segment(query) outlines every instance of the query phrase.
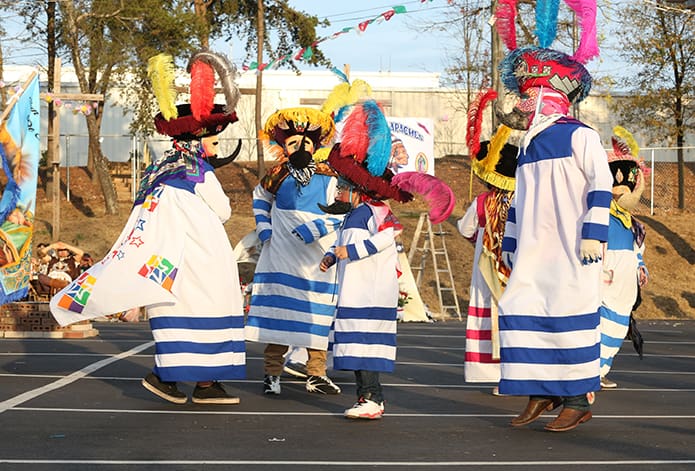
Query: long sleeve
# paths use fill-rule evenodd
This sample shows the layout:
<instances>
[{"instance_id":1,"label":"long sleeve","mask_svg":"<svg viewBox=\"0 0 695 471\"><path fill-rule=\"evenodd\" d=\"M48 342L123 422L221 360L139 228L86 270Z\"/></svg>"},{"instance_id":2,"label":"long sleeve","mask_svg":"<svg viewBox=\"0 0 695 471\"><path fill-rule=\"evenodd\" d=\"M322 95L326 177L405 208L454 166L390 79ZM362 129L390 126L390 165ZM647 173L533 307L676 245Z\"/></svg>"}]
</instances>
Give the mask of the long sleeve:
<instances>
[{"instance_id":1,"label":"long sleeve","mask_svg":"<svg viewBox=\"0 0 695 471\"><path fill-rule=\"evenodd\" d=\"M302 224L293 229L292 233L305 243L311 243L329 234L334 233L338 230L344 218L343 216L327 215Z\"/></svg>"},{"instance_id":2,"label":"long sleeve","mask_svg":"<svg viewBox=\"0 0 695 471\"><path fill-rule=\"evenodd\" d=\"M212 171L205 172L205 178L204 182L195 184L195 194L201 198L212 210L218 217L222 223L226 222L231 216L231 206L228 198L224 192L220 183Z\"/></svg>"},{"instance_id":3,"label":"long sleeve","mask_svg":"<svg viewBox=\"0 0 695 471\"><path fill-rule=\"evenodd\" d=\"M457 227L460 234L465 238L474 243L475 243L478 232L479 224L477 206L478 208L478 198L476 197L471 204L462 218L457 221Z\"/></svg>"},{"instance_id":4,"label":"long sleeve","mask_svg":"<svg viewBox=\"0 0 695 471\"><path fill-rule=\"evenodd\" d=\"M394 229L389 227L373 235L367 239L354 243L346 245L348 254L348 258L352 261L367 257L383 250L389 246L394 244Z\"/></svg>"},{"instance_id":5,"label":"long sleeve","mask_svg":"<svg viewBox=\"0 0 695 471\"><path fill-rule=\"evenodd\" d=\"M607 155L601 144L599 136L595 131L589 128L580 127L572 135L572 150L585 177L588 185L586 200L588 210L583 222L582 231L582 238L597 240L603 242L607 241L608 235L609 211L612 194L611 190L613 178L608 164Z\"/></svg>"},{"instance_id":6,"label":"long sleeve","mask_svg":"<svg viewBox=\"0 0 695 471\"><path fill-rule=\"evenodd\" d=\"M257 185L254 189L253 194L253 211L256 224L256 232L260 240L264 242L271 238L272 232L271 209L274 196L268 191L264 189L261 185Z\"/></svg>"}]
</instances>

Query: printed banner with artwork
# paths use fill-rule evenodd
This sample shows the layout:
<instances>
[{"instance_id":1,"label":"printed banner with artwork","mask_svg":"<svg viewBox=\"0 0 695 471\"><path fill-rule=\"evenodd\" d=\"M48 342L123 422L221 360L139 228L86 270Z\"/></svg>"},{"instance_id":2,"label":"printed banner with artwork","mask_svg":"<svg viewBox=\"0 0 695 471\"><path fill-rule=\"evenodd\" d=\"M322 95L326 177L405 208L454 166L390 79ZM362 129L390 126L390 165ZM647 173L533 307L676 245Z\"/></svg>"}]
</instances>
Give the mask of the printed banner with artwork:
<instances>
[{"instance_id":1,"label":"printed banner with artwork","mask_svg":"<svg viewBox=\"0 0 695 471\"><path fill-rule=\"evenodd\" d=\"M40 156L40 146L39 131L40 124L39 79L35 71L21 89L11 99L3 113L0 128L0 154L4 175L0 180L0 185L4 185L0 206L0 305L21 299L27 296L31 272L31 246L33 230L38 167Z\"/></svg>"},{"instance_id":2,"label":"printed banner with artwork","mask_svg":"<svg viewBox=\"0 0 695 471\"><path fill-rule=\"evenodd\" d=\"M416 171L434 175L434 126L432 118L387 118L391 131L392 143L392 155L388 167L395 173L407 171Z\"/></svg>"}]
</instances>

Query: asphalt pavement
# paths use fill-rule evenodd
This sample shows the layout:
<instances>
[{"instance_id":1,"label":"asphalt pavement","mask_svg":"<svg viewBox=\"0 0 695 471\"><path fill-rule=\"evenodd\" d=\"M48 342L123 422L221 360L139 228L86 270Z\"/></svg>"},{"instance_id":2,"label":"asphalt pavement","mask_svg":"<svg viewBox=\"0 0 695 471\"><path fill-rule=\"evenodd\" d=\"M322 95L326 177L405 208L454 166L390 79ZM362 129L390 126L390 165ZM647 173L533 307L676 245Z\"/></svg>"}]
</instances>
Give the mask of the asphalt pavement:
<instances>
[{"instance_id":1,"label":"asphalt pavement","mask_svg":"<svg viewBox=\"0 0 695 471\"><path fill-rule=\"evenodd\" d=\"M508 421L524 408L527 398L492 396L492 384L470 384L463 381L465 321L399 324L397 370L382 377L386 399L385 417L375 421L353 421L343 418L342 411L356 401L352 372L328 371L344 393L331 397L306 393L304 383L283 376L281 396L262 395L262 344L247 343L247 380L224 382L228 391L241 397L240 405L222 406L166 403L144 389L139 382L151 369L153 346L148 323L94 323L101 335L88 339L0 339L0 470L129 470L270 469L293 470L346 469L593 469L658 470L695 469L695 321L640 321L640 328L645 339L645 357L640 360L627 340L615 360L610 378L619 384L617 389L598 392L592 420L567 433L549 433L542 428L556 415L550 412L525 428L511 428ZM186 383L180 389L190 394L194 385Z\"/></svg>"}]
</instances>

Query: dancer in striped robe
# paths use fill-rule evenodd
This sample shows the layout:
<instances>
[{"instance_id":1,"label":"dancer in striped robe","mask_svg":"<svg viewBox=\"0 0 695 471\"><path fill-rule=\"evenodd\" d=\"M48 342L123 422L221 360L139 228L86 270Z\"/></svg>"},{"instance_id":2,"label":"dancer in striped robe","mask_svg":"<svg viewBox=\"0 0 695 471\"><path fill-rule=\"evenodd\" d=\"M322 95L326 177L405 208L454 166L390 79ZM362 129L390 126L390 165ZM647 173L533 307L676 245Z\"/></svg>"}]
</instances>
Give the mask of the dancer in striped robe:
<instances>
[{"instance_id":1,"label":"dancer in striped robe","mask_svg":"<svg viewBox=\"0 0 695 471\"><path fill-rule=\"evenodd\" d=\"M607 240L612 177L598 133L567 115L572 101L581 101L589 93L591 77L582 64L557 51L531 47L512 51L501 64L505 86L523 97L516 110L528 120L518 129L529 128L521 143L516 174L516 193L508 216L503 244L503 257L512 270L507 286L499 302L501 355L500 394L530 395L526 409L510 423L514 426L522 426L534 421L545 411L563 405L561 413L544 428L550 431L567 431L592 418L587 394L599 390L600 319L602 243Z\"/></svg>"},{"instance_id":2,"label":"dancer in striped robe","mask_svg":"<svg viewBox=\"0 0 695 471\"><path fill-rule=\"evenodd\" d=\"M612 139L613 150L609 155L609 164L613 177L613 197L610 208L610 220L606 254L603 267L603 288L601 312L601 388L615 388L618 384L606 378L614 359L621 347L628 331L632 310L637 300L639 288L648 282L648 273L643 258L645 232L643 225L632 216L631 212L639 202L644 186L644 179L647 170L639 156L639 147L630 132L616 125Z\"/></svg>"},{"instance_id":3,"label":"dancer in striped robe","mask_svg":"<svg viewBox=\"0 0 695 471\"><path fill-rule=\"evenodd\" d=\"M433 223L443 222L450 214L455 203L451 189L433 176L416 172L404 172L395 176L387 168L392 146L390 129L379 104L371 99L354 106L344 125L341 142L333 147L327 161L340 177L336 206L342 205L348 213L340 229L335 246L320 260L320 269L324 272L337 263L339 294L332 343L334 369L355 371L357 402L343 414L350 419L380 419L384 412L384 398L379 374L393 371L396 353L396 328L398 299L399 295L397 257L395 238L403 229L384 200L391 199L404 202L412 200L412 190L424 195L431 204L430 218Z\"/></svg>"},{"instance_id":4,"label":"dancer in striped robe","mask_svg":"<svg viewBox=\"0 0 695 471\"><path fill-rule=\"evenodd\" d=\"M483 142L472 164L473 172L488 185L489 190L477 196L457 225L459 232L474 244L475 248L470 288L470 299L467 316L466 341L466 350L464 366L464 374L466 382L499 382L500 377L499 356L499 337L497 303L509 276L509 269L501 262L501 246L507 214L514 192L514 177L518 148L505 142L509 136L509 129L502 125L492 140ZM496 385L492 394L499 393Z\"/></svg>"},{"instance_id":5,"label":"dancer in striped robe","mask_svg":"<svg viewBox=\"0 0 695 471\"><path fill-rule=\"evenodd\" d=\"M267 150L279 152L280 163L268 171L254 191L253 204L257 234L263 245L254 276L250 307L245 330L247 340L266 343L264 354L264 394L281 394L280 378L284 362L283 357L289 346L306 347L308 353L306 391L337 395L341 390L326 376L326 355L330 327L333 321L337 290L334 270L324 273L319 270L317 262L335 240L335 232L344 216L325 215L318 205L328 206L334 202L337 178L325 164L313 161L313 154L334 135L334 123L330 115L312 108L290 108L277 111L268 118L263 131L277 144Z\"/></svg>"}]
</instances>

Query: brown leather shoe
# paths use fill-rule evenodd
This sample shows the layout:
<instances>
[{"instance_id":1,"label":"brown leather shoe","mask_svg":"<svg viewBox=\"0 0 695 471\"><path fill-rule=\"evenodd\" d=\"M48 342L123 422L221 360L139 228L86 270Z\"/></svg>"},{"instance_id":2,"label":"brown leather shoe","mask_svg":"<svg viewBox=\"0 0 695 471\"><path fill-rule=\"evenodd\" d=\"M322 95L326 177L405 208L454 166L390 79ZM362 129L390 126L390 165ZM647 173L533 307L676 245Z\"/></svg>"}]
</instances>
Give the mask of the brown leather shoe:
<instances>
[{"instance_id":1,"label":"brown leather shoe","mask_svg":"<svg viewBox=\"0 0 695 471\"><path fill-rule=\"evenodd\" d=\"M555 419L544 427L546 430L556 432L562 432L571 430L575 428L580 424L589 421L592 417L591 411L582 411L575 409L565 407Z\"/></svg>"},{"instance_id":2,"label":"brown leather shoe","mask_svg":"<svg viewBox=\"0 0 695 471\"><path fill-rule=\"evenodd\" d=\"M551 411L558 407L562 402L560 398L556 398L552 399L530 399L524 411L518 416L511 420L510 424L515 427L524 426L534 421L545 411Z\"/></svg>"}]
</instances>

